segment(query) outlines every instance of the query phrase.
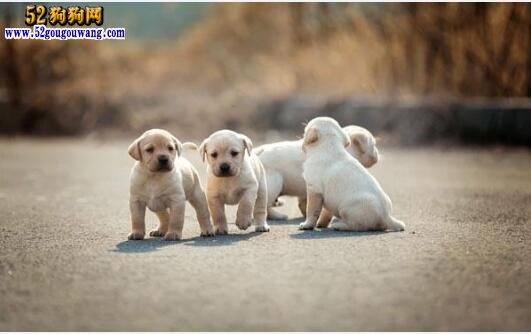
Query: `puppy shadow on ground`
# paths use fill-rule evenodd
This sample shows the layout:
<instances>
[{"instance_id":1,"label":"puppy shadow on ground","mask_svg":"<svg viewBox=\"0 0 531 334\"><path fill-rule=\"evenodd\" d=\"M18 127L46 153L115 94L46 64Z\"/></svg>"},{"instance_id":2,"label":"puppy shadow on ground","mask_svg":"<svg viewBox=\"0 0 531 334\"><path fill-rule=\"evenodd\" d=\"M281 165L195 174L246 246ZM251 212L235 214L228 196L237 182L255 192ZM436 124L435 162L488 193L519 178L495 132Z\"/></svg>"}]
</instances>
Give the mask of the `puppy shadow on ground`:
<instances>
[{"instance_id":1,"label":"puppy shadow on ground","mask_svg":"<svg viewBox=\"0 0 531 334\"><path fill-rule=\"evenodd\" d=\"M304 217L300 217L298 218L293 218L286 220L275 220L267 219L268 224L271 225L297 225L303 222L304 221Z\"/></svg>"},{"instance_id":2,"label":"puppy shadow on ground","mask_svg":"<svg viewBox=\"0 0 531 334\"><path fill-rule=\"evenodd\" d=\"M188 246L199 247L211 247L228 246L242 241L246 241L259 236L263 234L263 232L255 232L252 230L247 232L241 233L232 233L225 235L217 235L213 237L198 237L186 240L184 240L184 245Z\"/></svg>"},{"instance_id":3,"label":"puppy shadow on ground","mask_svg":"<svg viewBox=\"0 0 531 334\"><path fill-rule=\"evenodd\" d=\"M304 240L307 239L316 239L339 238L366 237L371 237L388 233L388 232L377 231L365 232L360 232L338 231L328 228L326 229L322 229L308 230L304 231L300 230L296 233L291 234L290 237L294 239Z\"/></svg>"},{"instance_id":4,"label":"puppy shadow on ground","mask_svg":"<svg viewBox=\"0 0 531 334\"><path fill-rule=\"evenodd\" d=\"M226 235L218 235L211 237L200 237L200 236L184 239L177 241L165 241L161 238L149 238L142 240L128 240L118 243L115 248L109 251L124 253L144 253L157 251L165 247L182 245L200 247L205 247L228 246L241 241L245 241L263 234L260 232L253 232L249 231L248 233L233 233Z\"/></svg>"},{"instance_id":5,"label":"puppy shadow on ground","mask_svg":"<svg viewBox=\"0 0 531 334\"><path fill-rule=\"evenodd\" d=\"M141 253L157 251L162 248L174 245L184 241L165 241L160 238L148 238L143 240L126 240L116 244L116 248L110 251L116 252L125 253Z\"/></svg>"}]
</instances>

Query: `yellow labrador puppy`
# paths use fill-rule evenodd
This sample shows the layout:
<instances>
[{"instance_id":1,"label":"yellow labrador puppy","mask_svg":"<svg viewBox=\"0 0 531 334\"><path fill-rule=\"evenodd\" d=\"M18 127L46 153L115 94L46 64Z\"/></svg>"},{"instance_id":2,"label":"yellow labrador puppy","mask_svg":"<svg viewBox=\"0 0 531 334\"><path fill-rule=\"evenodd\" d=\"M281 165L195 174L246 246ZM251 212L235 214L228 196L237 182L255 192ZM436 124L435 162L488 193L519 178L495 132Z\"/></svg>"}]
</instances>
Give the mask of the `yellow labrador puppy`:
<instances>
[{"instance_id":1,"label":"yellow labrador puppy","mask_svg":"<svg viewBox=\"0 0 531 334\"><path fill-rule=\"evenodd\" d=\"M130 208L132 224L132 231L128 238L132 240L140 240L144 238L145 232L145 210L146 206L157 215L160 223L158 229L151 232L150 236L162 237L166 240L181 240L185 214L185 204L187 199L196 211L202 236L211 236L213 232L205 194L201 186L197 172L190 162L180 156L184 145L168 132L160 129L152 129L145 132L130 145L128 151L131 157L137 161L132 169L130 179ZM197 147L191 143L184 143L185 147Z\"/></svg>"},{"instance_id":2,"label":"yellow labrador puppy","mask_svg":"<svg viewBox=\"0 0 531 334\"><path fill-rule=\"evenodd\" d=\"M302 149L303 140L296 141L286 141L263 145L254 150L262 162L266 171L266 175L268 194L268 202L267 211L269 219L285 220L288 216L274 210L273 207L283 204L277 198L282 195L294 196L298 197L299 203L299 207L304 216L306 215L306 185L302 173L303 171L304 153ZM352 125L343 128L343 130L349 137L352 144L347 148L347 152L360 161L363 166L368 168L377 163L379 157L375 139L371 132L362 127ZM332 216L324 210L318 223L320 227L326 227Z\"/></svg>"},{"instance_id":3,"label":"yellow labrador puppy","mask_svg":"<svg viewBox=\"0 0 531 334\"><path fill-rule=\"evenodd\" d=\"M264 167L258 158L252 151L252 141L244 135L228 130L221 130L214 133L204 140L199 149L203 161L207 160L207 196L208 204L212 217L216 234L228 234L228 228L224 208L225 204L233 205L239 204L237 212L236 224L239 229L245 230L250 226L254 217L255 231L266 232L270 229L266 221L267 189Z\"/></svg>"},{"instance_id":4,"label":"yellow labrador puppy","mask_svg":"<svg viewBox=\"0 0 531 334\"><path fill-rule=\"evenodd\" d=\"M376 179L363 167L359 161L351 156L345 149L350 143L350 139L334 119L327 117L318 117L309 122L305 128L303 140L303 149L306 154L303 166L303 176L307 185L307 214L306 221L300 224L300 229L311 229L315 227L323 207L333 215L339 217L341 221L333 221L330 227L336 230L361 231L383 231L387 230L398 231L404 231L404 223L391 216L392 204L389 198L382 189Z\"/></svg>"}]
</instances>

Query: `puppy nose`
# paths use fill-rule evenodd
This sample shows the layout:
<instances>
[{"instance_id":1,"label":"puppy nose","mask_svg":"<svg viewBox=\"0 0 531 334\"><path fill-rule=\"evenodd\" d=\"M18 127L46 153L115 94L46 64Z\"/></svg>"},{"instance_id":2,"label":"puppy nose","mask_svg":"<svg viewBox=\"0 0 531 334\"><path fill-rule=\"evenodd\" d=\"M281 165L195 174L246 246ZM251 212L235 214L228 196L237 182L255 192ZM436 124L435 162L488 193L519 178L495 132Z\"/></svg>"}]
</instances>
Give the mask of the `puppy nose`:
<instances>
[{"instance_id":1,"label":"puppy nose","mask_svg":"<svg viewBox=\"0 0 531 334\"><path fill-rule=\"evenodd\" d=\"M230 165L226 163L222 163L220 166L220 171L224 173L228 172L230 169Z\"/></svg>"},{"instance_id":2,"label":"puppy nose","mask_svg":"<svg viewBox=\"0 0 531 334\"><path fill-rule=\"evenodd\" d=\"M168 156L164 155L162 155L158 157L158 160L160 164L167 164L169 159L168 160Z\"/></svg>"}]
</instances>

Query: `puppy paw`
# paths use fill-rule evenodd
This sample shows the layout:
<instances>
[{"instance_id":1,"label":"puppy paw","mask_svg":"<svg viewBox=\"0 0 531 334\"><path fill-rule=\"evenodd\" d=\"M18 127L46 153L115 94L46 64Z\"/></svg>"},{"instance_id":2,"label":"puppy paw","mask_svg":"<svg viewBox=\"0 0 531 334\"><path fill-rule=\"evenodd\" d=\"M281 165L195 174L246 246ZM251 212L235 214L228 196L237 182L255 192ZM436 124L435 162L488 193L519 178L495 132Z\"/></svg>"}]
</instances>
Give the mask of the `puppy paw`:
<instances>
[{"instance_id":1,"label":"puppy paw","mask_svg":"<svg viewBox=\"0 0 531 334\"><path fill-rule=\"evenodd\" d=\"M143 240L144 238L144 232L136 231L134 231L128 235L128 240Z\"/></svg>"},{"instance_id":2,"label":"puppy paw","mask_svg":"<svg viewBox=\"0 0 531 334\"><path fill-rule=\"evenodd\" d=\"M274 207L279 207L284 205L285 203L285 201L281 199L279 199L277 198L273 204Z\"/></svg>"},{"instance_id":3,"label":"puppy paw","mask_svg":"<svg viewBox=\"0 0 531 334\"><path fill-rule=\"evenodd\" d=\"M255 227L255 231L258 232L269 232L270 230L270 228L268 224L266 223L262 224L264 225L259 225Z\"/></svg>"},{"instance_id":4,"label":"puppy paw","mask_svg":"<svg viewBox=\"0 0 531 334\"><path fill-rule=\"evenodd\" d=\"M251 226L251 221L247 220L237 220L235 223L237 227L241 230L245 230Z\"/></svg>"},{"instance_id":5,"label":"puppy paw","mask_svg":"<svg viewBox=\"0 0 531 334\"><path fill-rule=\"evenodd\" d=\"M348 226L340 221L335 221L330 224L330 228L335 231L346 231L350 230ZM354 229L353 229L354 231L356 230Z\"/></svg>"},{"instance_id":6,"label":"puppy paw","mask_svg":"<svg viewBox=\"0 0 531 334\"><path fill-rule=\"evenodd\" d=\"M223 226L222 227L218 226L216 226L214 230L215 235L227 235L228 233L227 227Z\"/></svg>"},{"instance_id":7,"label":"puppy paw","mask_svg":"<svg viewBox=\"0 0 531 334\"><path fill-rule=\"evenodd\" d=\"M214 236L214 232L212 228L209 228L209 229L202 231L201 232L200 236L203 237L209 237Z\"/></svg>"},{"instance_id":8,"label":"puppy paw","mask_svg":"<svg viewBox=\"0 0 531 334\"><path fill-rule=\"evenodd\" d=\"M310 223L307 221L304 222L299 225L299 229L302 230L313 230L314 228L314 226Z\"/></svg>"},{"instance_id":9,"label":"puppy paw","mask_svg":"<svg viewBox=\"0 0 531 334\"><path fill-rule=\"evenodd\" d=\"M181 234L175 231L170 231L165 234L163 239L166 241L173 241L180 240L181 238Z\"/></svg>"},{"instance_id":10,"label":"puppy paw","mask_svg":"<svg viewBox=\"0 0 531 334\"><path fill-rule=\"evenodd\" d=\"M150 232L149 235L153 237L164 237L166 233L167 232L163 232L159 230L154 230Z\"/></svg>"}]
</instances>

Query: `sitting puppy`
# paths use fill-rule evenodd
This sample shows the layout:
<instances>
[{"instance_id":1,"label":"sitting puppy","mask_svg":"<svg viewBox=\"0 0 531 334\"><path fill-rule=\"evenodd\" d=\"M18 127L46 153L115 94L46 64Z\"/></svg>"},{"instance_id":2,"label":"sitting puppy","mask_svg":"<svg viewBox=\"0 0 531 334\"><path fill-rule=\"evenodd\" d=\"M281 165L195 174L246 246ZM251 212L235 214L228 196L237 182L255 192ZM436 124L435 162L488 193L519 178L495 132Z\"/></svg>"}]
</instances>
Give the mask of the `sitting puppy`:
<instances>
[{"instance_id":1,"label":"sitting puppy","mask_svg":"<svg viewBox=\"0 0 531 334\"><path fill-rule=\"evenodd\" d=\"M259 157L265 167L267 184L268 196L267 213L269 219L283 220L287 219L287 215L276 212L272 207L283 205L277 198L282 195L295 196L299 198L299 207L304 216L306 215L306 186L302 174L302 167L304 160L304 153L302 150L303 140L296 141L286 141L263 145L254 150ZM368 168L374 165L378 160L378 151L376 147L376 141L372 134L366 129L358 126L351 125L343 128L343 130L350 139L352 144L347 149L348 153L360 161L362 165ZM319 227L325 227L332 218L328 212L324 211L319 222Z\"/></svg>"},{"instance_id":2,"label":"sitting puppy","mask_svg":"<svg viewBox=\"0 0 531 334\"><path fill-rule=\"evenodd\" d=\"M145 210L146 206L157 215L160 222L158 229L151 232L151 236L162 237L166 240L177 240L181 239L185 213L185 200L189 201L196 211L202 237L213 235L213 230L210 220L206 197L201 186L197 172L188 160L180 157L184 145L166 130L152 129L145 132L130 145L128 151L131 157L137 160L131 171L130 182L130 208L132 223L132 232L127 239L134 240L140 240L144 238L145 232ZM191 143L185 143L185 147L196 146Z\"/></svg>"},{"instance_id":3,"label":"sitting puppy","mask_svg":"<svg viewBox=\"0 0 531 334\"><path fill-rule=\"evenodd\" d=\"M255 230L261 232L266 232L270 229L266 221L267 189L264 168L257 156L252 151L252 142L248 137L229 130L221 130L214 133L204 140L199 149L203 161L207 160L207 198L216 234L228 234L228 228L224 208L225 204L233 205L239 204L237 212L236 225L243 230L247 229L251 224L254 216Z\"/></svg>"},{"instance_id":4,"label":"sitting puppy","mask_svg":"<svg viewBox=\"0 0 531 334\"><path fill-rule=\"evenodd\" d=\"M387 230L398 231L404 231L404 223L391 216L392 204L389 198L384 192L374 177L354 158L344 149L351 144L350 139L334 119L327 117L318 117L309 122L305 128L303 140L303 149L306 154L303 166L303 176L307 185L307 216L306 221L300 224L300 229L311 229L315 227L323 207L333 215L338 217L342 220L332 222L331 227L336 230L361 231L383 231Z\"/></svg>"}]
</instances>

